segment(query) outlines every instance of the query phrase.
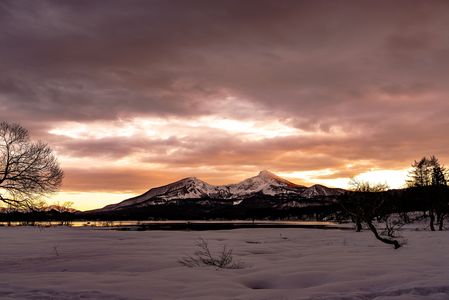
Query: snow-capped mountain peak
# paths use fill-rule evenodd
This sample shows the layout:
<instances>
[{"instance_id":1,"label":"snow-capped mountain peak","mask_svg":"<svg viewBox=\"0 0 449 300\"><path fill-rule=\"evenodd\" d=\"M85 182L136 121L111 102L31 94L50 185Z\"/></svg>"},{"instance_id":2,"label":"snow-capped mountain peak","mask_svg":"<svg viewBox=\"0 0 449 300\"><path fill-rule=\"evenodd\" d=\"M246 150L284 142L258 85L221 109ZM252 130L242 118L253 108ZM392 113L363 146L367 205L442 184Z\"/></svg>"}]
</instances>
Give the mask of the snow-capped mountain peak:
<instances>
[{"instance_id":1,"label":"snow-capped mountain peak","mask_svg":"<svg viewBox=\"0 0 449 300\"><path fill-rule=\"evenodd\" d=\"M261 180L270 181L276 180L281 181L285 181L282 178L267 170L263 170L259 172L259 173L256 177L263 179Z\"/></svg>"},{"instance_id":2,"label":"snow-capped mountain peak","mask_svg":"<svg viewBox=\"0 0 449 300\"><path fill-rule=\"evenodd\" d=\"M278 176L268 170L263 170L259 172L258 176L261 177L274 178L278 178Z\"/></svg>"},{"instance_id":3,"label":"snow-capped mountain peak","mask_svg":"<svg viewBox=\"0 0 449 300\"><path fill-rule=\"evenodd\" d=\"M294 190L306 188L295 184L284 179L267 170L263 170L256 176L246 179L241 182L237 184L229 185L229 188L234 197L242 197L249 194L262 193L268 195L274 195L280 193L285 193Z\"/></svg>"},{"instance_id":4,"label":"snow-capped mountain peak","mask_svg":"<svg viewBox=\"0 0 449 300\"><path fill-rule=\"evenodd\" d=\"M142 195L125 200L117 204L108 205L103 209L113 209L125 207L132 205L139 205L151 199L156 199L167 201L173 199L201 198L208 195L207 191L211 189L211 186L205 182L195 177L187 177L167 185L153 188L143 194Z\"/></svg>"},{"instance_id":5,"label":"snow-capped mountain peak","mask_svg":"<svg viewBox=\"0 0 449 300\"><path fill-rule=\"evenodd\" d=\"M280 177L273 173L267 170L262 170L264 171L260 171L258 175L255 177L257 177L267 182L272 183L284 184L290 186L299 186L285 179Z\"/></svg>"},{"instance_id":6,"label":"snow-capped mountain peak","mask_svg":"<svg viewBox=\"0 0 449 300\"><path fill-rule=\"evenodd\" d=\"M267 170L263 170L256 176L244 180L236 184L223 185L219 186L211 185L195 177L188 177L164 186L153 188L142 195L125 200L117 204L108 205L99 211L120 209L133 206L144 206L167 203L171 201L180 201L184 199L211 199L235 201L249 198L255 195L260 194L271 196L295 196L307 198L319 196L324 196L341 193L339 189L330 189L326 187L317 185L307 188L304 186L298 185L282 178Z\"/></svg>"}]
</instances>

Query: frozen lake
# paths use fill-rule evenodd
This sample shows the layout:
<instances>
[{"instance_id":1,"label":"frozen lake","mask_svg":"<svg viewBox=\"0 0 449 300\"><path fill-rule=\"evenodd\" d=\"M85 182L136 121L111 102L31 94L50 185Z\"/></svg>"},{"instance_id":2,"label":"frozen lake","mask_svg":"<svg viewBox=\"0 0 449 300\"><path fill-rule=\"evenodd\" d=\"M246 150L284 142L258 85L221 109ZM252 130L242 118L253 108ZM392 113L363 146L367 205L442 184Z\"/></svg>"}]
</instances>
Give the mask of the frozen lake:
<instances>
[{"instance_id":1,"label":"frozen lake","mask_svg":"<svg viewBox=\"0 0 449 300\"><path fill-rule=\"evenodd\" d=\"M403 235L409 242L397 251L375 240L369 232L358 233L346 230L327 230L292 228L261 228L208 231L120 231L86 227L0 227L0 299L232 299L414 299L449 299L449 237L447 232L407 231ZM181 265L177 260L196 251L195 241L200 237L207 240L213 252L217 252L225 245L233 249L234 260L243 262L244 268L219 270L213 267L189 268Z\"/></svg>"}]
</instances>

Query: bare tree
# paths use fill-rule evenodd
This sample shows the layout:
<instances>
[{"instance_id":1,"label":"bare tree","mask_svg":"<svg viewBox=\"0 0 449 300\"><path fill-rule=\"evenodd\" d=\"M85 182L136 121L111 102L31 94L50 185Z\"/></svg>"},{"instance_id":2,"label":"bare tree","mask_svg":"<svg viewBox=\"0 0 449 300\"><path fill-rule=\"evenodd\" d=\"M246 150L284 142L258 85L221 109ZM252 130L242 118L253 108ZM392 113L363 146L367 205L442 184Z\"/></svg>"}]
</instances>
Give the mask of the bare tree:
<instances>
[{"instance_id":1,"label":"bare tree","mask_svg":"<svg viewBox=\"0 0 449 300\"><path fill-rule=\"evenodd\" d=\"M76 211L76 210L72 208L74 203L71 201L69 201L61 202L58 201L52 205L49 206L48 209L52 209L60 213L64 213Z\"/></svg>"},{"instance_id":2,"label":"bare tree","mask_svg":"<svg viewBox=\"0 0 449 300\"><path fill-rule=\"evenodd\" d=\"M390 187L385 183L371 183L366 181L362 181L355 178L351 178L349 185L351 190L355 192L378 192L387 191ZM351 218L355 224L357 233L358 232L362 231L362 225L363 221L362 217L364 208L360 206L355 213L353 212L349 214Z\"/></svg>"},{"instance_id":3,"label":"bare tree","mask_svg":"<svg viewBox=\"0 0 449 300\"><path fill-rule=\"evenodd\" d=\"M353 219L358 220L360 224L365 223L371 232L374 234L375 238L384 243L393 245L395 249L401 248L401 243L397 240L391 238L394 232L391 233L391 236L381 235L373 222L377 219L381 219L385 218L391 214L393 210L390 204L391 199L387 199L386 194L388 192L349 192L346 194L341 196L339 202L342 207Z\"/></svg>"},{"instance_id":4,"label":"bare tree","mask_svg":"<svg viewBox=\"0 0 449 300\"><path fill-rule=\"evenodd\" d=\"M44 143L31 141L27 130L18 124L4 122L0 122L0 204L18 208L32 208L34 203L50 193L57 191L61 185L63 177L63 173L50 147Z\"/></svg>"},{"instance_id":5,"label":"bare tree","mask_svg":"<svg viewBox=\"0 0 449 300\"><path fill-rule=\"evenodd\" d=\"M349 183L350 188L352 191L363 192L380 192L389 190L389 185L386 183L371 183L367 181L362 181L352 177Z\"/></svg>"},{"instance_id":6,"label":"bare tree","mask_svg":"<svg viewBox=\"0 0 449 300\"><path fill-rule=\"evenodd\" d=\"M371 184L367 182L352 179L350 183L352 191L341 196L339 202L345 212L349 214L356 225L356 231L362 231L362 224L365 223L371 232L374 234L375 238L384 243L393 245L395 249L401 248L401 243L397 240L393 239L396 227L387 227L392 230L389 232L380 233L376 227L374 221L375 219L388 221L389 216L392 212L392 208L386 198L386 192L389 188L387 184Z\"/></svg>"}]
</instances>

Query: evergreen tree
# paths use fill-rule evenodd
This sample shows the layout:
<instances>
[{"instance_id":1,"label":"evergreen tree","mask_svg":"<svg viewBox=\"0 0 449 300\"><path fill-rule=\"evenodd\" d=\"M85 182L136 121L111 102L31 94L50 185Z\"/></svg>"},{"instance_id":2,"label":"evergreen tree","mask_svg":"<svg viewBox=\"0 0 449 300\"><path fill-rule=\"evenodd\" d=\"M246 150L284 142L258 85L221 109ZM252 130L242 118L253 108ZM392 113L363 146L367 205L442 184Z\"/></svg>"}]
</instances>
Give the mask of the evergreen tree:
<instances>
[{"instance_id":1,"label":"evergreen tree","mask_svg":"<svg viewBox=\"0 0 449 300\"><path fill-rule=\"evenodd\" d=\"M412 169L409 174L409 179L407 182L408 187L417 187L430 186L432 183L432 176L430 160L426 156L421 159L422 160L416 161L416 159L412 165Z\"/></svg>"},{"instance_id":2,"label":"evergreen tree","mask_svg":"<svg viewBox=\"0 0 449 300\"><path fill-rule=\"evenodd\" d=\"M435 215L439 226L439 230L442 230L445 216L448 214L448 202L445 196L446 192L445 187L447 187L447 171L445 167L441 165L436 156L433 155L428 158L424 156L420 161L415 161L412 165L412 169L409 174L409 179L407 182L408 187L420 188L425 187L429 187L422 191L422 197L427 202L425 206L428 211L430 219L430 230L435 231L434 222L435 224Z\"/></svg>"},{"instance_id":3,"label":"evergreen tree","mask_svg":"<svg viewBox=\"0 0 449 300\"><path fill-rule=\"evenodd\" d=\"M429 161L431 168L431 185L434 186L447 186L446 171L445 167L440 165L439 161L438 160L435 156L432 156Z\"/></svg>"}]
</instances>

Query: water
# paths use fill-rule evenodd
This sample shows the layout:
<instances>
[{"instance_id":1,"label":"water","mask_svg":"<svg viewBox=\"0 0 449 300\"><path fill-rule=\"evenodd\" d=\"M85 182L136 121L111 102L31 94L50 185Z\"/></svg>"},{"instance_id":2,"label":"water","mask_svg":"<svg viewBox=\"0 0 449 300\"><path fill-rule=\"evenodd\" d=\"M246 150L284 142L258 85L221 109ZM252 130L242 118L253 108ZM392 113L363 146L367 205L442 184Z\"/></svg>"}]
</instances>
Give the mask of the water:
<instances>
[{"instance_id":1,"label":"water","mask_svg":"<svg viewBox=\"0 0 449 300\"><path fill-rule=\"evenodd\" d=\"M243 220L228 220L224 221L206 220L190 220L192 221L183 220L151 221L145 220L139 221L131 220L129 221L48 221L26 222L0 222L0 226L39 226L44 227L57 226L86 227L109 228L127 230L211 230L226 229L249 228L295 227L302 228L337 229L342 229L342 224L324 221L291 221Z\"/></svg>"}]
</instances>

